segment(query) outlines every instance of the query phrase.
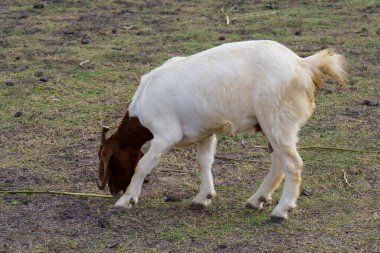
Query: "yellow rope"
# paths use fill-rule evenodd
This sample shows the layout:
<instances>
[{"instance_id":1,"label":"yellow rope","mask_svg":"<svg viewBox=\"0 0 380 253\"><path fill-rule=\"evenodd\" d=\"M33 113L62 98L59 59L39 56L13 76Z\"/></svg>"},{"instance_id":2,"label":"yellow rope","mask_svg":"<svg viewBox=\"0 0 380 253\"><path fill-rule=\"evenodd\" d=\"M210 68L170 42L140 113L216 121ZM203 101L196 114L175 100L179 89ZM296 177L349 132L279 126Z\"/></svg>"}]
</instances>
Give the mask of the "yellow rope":
<instances>
[{"instance_id":1,"label":"yellow rope","mask_svg":"<svg viewBox=\"0 0 380 253\"><path fill-rule=\"evenodd\" d=\"M60 191L40 190L11 190L7 191L3 190L0 190L0 194L56 194L63 195L78 196L89 197L108 198L114 198L114 197L110 195L94 194L90 193L86 193L66 192Z\"/></svg>"}]
</instances>

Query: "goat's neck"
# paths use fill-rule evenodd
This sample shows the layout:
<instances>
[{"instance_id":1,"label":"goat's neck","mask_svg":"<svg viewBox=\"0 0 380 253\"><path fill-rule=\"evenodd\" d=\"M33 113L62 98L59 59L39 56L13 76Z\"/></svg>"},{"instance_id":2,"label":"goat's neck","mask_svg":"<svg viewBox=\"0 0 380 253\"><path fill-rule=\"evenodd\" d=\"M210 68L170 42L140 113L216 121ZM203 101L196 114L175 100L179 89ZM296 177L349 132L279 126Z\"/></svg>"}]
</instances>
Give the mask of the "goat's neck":
<instances>
[{"instance_id":1,"label":"goat's neck","mask_svg":"<svg viewBox=\"0 0 380 253\"><path fill-rule=\"evenodd\" d=\"M115 137L119 143L120 146L125 146L140 147L145 143L153 138L153 136L151 132L146 128L142 125L137 117L130 117L128 112L127 112L118 128L117 132L115 133Z\"/></svg>"}]
</instances>

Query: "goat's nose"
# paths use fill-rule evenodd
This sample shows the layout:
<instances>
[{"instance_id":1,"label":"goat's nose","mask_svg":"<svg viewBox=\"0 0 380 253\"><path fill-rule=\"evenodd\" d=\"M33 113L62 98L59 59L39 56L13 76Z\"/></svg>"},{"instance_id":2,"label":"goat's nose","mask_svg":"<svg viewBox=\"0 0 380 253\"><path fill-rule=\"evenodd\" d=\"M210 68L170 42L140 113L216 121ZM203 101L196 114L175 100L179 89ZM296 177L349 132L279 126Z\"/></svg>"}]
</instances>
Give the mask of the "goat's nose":
<instances>
[{"instance_id":1,"label":"goat's nose","mask_svg":"<svg viewBox=\"0 0 380 253\"><path fill-rule=\"evenodd\" d=\"M117 192L115 193L111 193L113 197L118 198L122 196L121 192Z\"/></svg>"}]
</instances>

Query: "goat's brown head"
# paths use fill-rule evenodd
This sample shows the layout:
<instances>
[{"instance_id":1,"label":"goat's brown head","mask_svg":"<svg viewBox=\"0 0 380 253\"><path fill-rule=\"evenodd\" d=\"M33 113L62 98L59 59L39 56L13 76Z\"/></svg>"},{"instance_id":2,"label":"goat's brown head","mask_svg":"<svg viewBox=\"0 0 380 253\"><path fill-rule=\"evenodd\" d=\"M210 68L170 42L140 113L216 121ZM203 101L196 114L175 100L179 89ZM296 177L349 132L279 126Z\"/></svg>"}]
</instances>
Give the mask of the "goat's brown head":
<instances>
[{"instance_id":1,"label":"goat's brown head","mask_svg":"<svg viewBox=\"0 0 380 253\"><path fill-rule=\"evenodd\" d=\"M112 195L116 196L121 192L125 192L130 183L138 162L144 154L141 148L144 143L152 138L151 132L141 125L137 118L129 118L128 113L127 113L117 132L113 134L110 138L106 139L106 134L109 128L103 127L101 138L101 143L98 155L99 157L99 174L100 184L98 184L99 189L104 189L107 184Z\"/></svg>"}]
</instances>

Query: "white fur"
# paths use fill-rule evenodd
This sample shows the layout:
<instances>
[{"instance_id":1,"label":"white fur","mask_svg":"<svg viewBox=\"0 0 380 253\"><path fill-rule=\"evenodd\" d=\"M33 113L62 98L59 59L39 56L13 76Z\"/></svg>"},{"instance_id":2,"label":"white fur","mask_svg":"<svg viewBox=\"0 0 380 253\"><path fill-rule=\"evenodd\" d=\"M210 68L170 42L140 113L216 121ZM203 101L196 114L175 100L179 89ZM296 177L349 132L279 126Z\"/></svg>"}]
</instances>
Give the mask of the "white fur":
<instances>
[{"instance_id":1,"label":"white fur","mask_svg":"<svg viewBox=\"0 0 380 253\"><path fill-rule=\"evenodd\" d=\"M339 55L323 51L309 58L301 58L282 45L272 41L248 41L225 44L187 57L175 57L142 77L140 85L129 108L130 116L138 117L141 123L152 132L154 137L149 150L137 165L136 172L126 193L115 205L129 208L131 199L137 203L143 179L159 161L161 156L165 154L174 146L183 146L193 143L198 143L198 162L201 173L201 190L192 202L206 206L210 203L210 197L215 195L211 171L216 142L215 134L233 134L252 129L258 123L274 150L272 157L272 168L257 192L246 203L251 207L262 208L263 200L271 200L271 195L285 177L285 186L280 200L272 215L278 217L287 218L288 210L296 206L301 177L302 161L296 150L297 136L299 129L311 115L314 105L314 90L313 75L322 78L321 74L327 74L342 82L345 74L342 66L343 58Z\"/></svg>"}]
</instances>

